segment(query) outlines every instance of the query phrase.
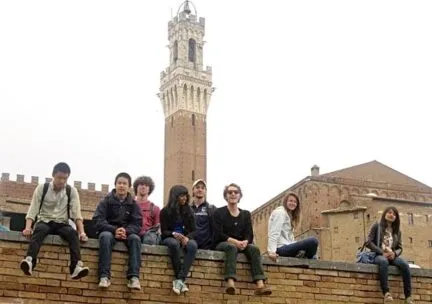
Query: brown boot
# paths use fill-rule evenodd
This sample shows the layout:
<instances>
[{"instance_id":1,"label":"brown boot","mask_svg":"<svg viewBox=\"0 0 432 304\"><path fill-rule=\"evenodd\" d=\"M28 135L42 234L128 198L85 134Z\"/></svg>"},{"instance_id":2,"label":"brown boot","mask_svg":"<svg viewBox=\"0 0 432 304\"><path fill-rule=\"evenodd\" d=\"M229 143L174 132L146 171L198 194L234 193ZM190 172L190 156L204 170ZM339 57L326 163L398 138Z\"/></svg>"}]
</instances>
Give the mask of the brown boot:
<instances>
[{"instance_id":1,"label":"brown boot","mask_svg":"<svg viewBox=\"0 0 432 304\"><path fill-rule=\"evenodd\" d=\"M268 287L264 287L266 286L259 288L257 288L255 289L254 294L258 296L267 296L272 294L272 290Z\"/></svg>"}]
</instances>

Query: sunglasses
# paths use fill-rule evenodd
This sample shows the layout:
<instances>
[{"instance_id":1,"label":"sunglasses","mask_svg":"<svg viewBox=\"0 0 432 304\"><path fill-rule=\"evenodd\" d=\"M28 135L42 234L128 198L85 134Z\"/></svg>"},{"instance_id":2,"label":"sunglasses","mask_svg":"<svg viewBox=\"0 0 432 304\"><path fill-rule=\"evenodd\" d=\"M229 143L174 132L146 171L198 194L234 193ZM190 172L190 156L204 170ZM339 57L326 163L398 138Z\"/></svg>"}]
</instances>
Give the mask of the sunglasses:
<instances>
[{"instance_id":1,"label":"sunglasses","mask_svg":"<svg viewBox=\"0 0 432 304\"><path fill-rule=\"evenodd\" d=\"M230 195L233 194L239 194L239 191L237 190L230 190L226 192Z\"/></svg>"}]
</instances>

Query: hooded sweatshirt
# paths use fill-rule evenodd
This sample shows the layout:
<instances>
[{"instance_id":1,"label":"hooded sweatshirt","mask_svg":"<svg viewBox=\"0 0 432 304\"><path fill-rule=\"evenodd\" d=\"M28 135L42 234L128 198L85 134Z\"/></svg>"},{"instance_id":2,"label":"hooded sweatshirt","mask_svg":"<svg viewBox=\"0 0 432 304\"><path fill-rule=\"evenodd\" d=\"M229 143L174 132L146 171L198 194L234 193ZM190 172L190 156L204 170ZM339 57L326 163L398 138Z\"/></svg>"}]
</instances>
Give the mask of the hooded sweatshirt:
<instances>
[{"instance_id":1,"label":"hooded sweatshirt","mask_svg":"<svg viewBox=\"0 0 432 304\"><path fill-rule=\"evenodd\" d=\"M185 205L180 206L178 202L178 197L182 194L187 194L189 201L189 196L187 188L181 185L175 185L170 189L169 198L168 204L161 210L160 215L160 223L161 227L162 239L174 236L171 234L175 231L178 232L178 223L182 223L182 227L180 227L184 235L190 239L194 239L195 229L196 231L194 214L191 207L189 205L187 201Z\"/></svg>"},{"instance_id":2,"label":"hooded sweatshirt","mask_svg":"<svg viewBox=\"0 0 432 304\"><path fill-rule=\"evenodd\" d=\"M277 248L290 244L295 243L295 239L293 231L292 223L291 219L289 215L283 206L279 206L271 213L268 224L268 252L276 252Z\"/></svg>"}]
</instances>

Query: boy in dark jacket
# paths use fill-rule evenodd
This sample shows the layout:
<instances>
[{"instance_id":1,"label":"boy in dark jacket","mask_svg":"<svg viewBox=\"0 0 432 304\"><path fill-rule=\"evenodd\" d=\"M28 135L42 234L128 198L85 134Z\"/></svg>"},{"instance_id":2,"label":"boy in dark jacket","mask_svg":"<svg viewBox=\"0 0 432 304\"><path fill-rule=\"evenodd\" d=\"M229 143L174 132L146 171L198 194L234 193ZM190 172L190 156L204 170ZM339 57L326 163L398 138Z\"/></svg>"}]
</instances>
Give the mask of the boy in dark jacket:
<instances>
[{"instance_id":1,"label":"boy in dark jacket","mask_svg":"<svg viewBox=\"0 0 432 304\"><path fill-rule=\"evenodd\" d=\"M98 205L93 217L99 237L99 288L108 288L111 284L110 280L111 276L110 270L111 266L112 249L117 241L125 241L129 251L129 264L127 276L128 282L128 288L140 290L139 274L141 262L141 240L138 234L141 231L142 219L140 208L134 200L129 192L131 185L131 178L129 174L123 172L118 174L115 179L115 189L103 199Z\"/></svg>"}]
</instances>

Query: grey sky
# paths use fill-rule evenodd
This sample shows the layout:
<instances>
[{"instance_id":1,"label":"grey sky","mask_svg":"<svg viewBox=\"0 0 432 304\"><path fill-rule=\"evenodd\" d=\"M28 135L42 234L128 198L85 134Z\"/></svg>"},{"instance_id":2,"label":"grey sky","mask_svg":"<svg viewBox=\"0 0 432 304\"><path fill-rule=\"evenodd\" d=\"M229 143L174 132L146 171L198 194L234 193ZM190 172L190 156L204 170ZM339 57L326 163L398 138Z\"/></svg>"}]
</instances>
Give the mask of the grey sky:
<instances>
[{"instance_id":1,"label":"grey sky","mask_svg":"<svg viewBox=\"0 0 432 304\"><path fill-rule=\"evenodd\" d=\"M222 197L223 186L231 182L241 184L244 194L241 207L252 210L309 174L311 165L318 164L323 173L376 159L427 184L432 185L431 167L430 112L432 73L432 1L258 1L196 0L198 15L206 18L204 65L212 65L215 90L208 112L208 172L209 200L219 206L224 204ZM172 7L174 15L181 1L0 1L0 95L1 117L0 140L0 171L26 175L27 182L31 175L49 177L53 164L66 160L72 167L71 180L110 184L118 172L126 171L133 175L148 174L155 178L156 188L151 200L162 206L164 119L160 101L157 97L160 73L168 64L167 25Z\"/></svg>"}]
</instances>

